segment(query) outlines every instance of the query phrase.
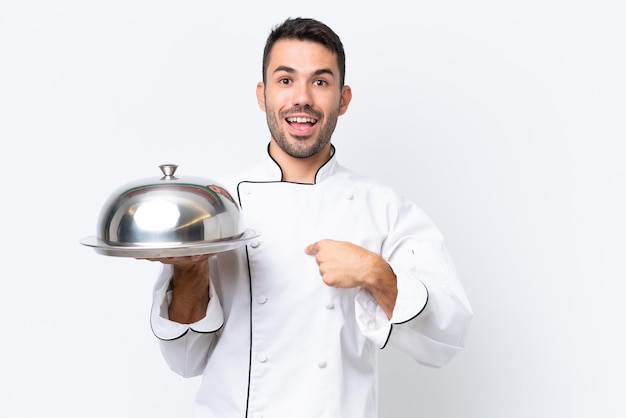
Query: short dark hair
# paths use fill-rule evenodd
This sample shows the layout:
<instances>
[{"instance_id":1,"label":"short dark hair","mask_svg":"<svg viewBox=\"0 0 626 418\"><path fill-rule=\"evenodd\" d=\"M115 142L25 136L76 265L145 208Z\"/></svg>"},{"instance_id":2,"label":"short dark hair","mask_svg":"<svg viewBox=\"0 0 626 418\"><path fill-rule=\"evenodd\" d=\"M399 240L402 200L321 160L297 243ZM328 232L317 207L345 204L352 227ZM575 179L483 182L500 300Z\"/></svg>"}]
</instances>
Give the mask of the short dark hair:
<instances>
[{"instance_id":1,"label":"short dark hair","mask_svg":"<svg viewBox=\"0 0 626 418\"><path fill-rule=\"evenodd\" d=\"M329 27L323 23L317 20L309 18L289 18L282 23L274 27L267 39L263 55L263 82L266 82L266 73L270 54L273 47L276 42L281 39L295 39L315 42L324 46L336 55L340 78L340 86L343 87L345 83L345 54L342 42L337 34Z\"/></svg>"}]
</instances>

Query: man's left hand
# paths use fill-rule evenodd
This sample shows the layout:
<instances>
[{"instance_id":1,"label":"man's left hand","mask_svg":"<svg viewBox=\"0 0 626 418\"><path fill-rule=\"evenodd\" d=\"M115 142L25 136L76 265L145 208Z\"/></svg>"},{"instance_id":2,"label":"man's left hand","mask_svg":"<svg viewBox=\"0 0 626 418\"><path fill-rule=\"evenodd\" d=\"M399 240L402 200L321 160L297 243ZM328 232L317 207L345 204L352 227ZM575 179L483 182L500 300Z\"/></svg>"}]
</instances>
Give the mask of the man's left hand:
<instances>
[{"instance_id":1,"label":"man's left hand","mask_svg":"<svg viewBox=\"0 0 626 418\"><path fill-rule=\"evenodd\" d=\"M329 286L339 288L347 288L362 287L370 291L390 319L397 295L397 283L395 274L387 262L377 254L357 245L347 242L328 240L322 240L309 245L305 249L305 253L315 257L324 283Z\"/></svg>"}]
</instances>

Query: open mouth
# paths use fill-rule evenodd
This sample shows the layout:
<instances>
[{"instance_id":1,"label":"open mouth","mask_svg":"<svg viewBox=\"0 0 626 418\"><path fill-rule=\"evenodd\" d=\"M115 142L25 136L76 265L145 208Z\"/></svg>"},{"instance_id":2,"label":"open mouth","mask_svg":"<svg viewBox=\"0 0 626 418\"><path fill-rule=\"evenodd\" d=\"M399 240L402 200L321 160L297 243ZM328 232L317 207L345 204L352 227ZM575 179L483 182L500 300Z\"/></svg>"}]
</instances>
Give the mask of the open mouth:
<instances>
[{"instance_id":1,"label":"open mouth","mask_svg":"<svg viewBox=\"0 0 626 418\"><path fill-rule=\"evenodd\" d=\"M308 117L297 116L299 117L288 117L284 120L293 128L300 131L304 131L309 129L313 127L317 123L317 119Z\"/></svg>"}]
</instances>

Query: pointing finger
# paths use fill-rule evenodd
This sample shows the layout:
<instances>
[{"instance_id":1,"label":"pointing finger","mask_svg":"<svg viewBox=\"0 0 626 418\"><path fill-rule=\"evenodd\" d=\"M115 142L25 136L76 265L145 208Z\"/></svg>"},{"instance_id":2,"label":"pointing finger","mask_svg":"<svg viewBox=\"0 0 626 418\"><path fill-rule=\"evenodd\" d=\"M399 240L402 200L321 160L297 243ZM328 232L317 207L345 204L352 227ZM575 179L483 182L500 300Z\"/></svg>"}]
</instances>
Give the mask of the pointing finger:
<instances>
[{"instance_id":1,"label":"pointing finger","mask_svg":"<svg viewBox=\"0 0 626 418\"><path fill-rule=\"evenodd\" d=\"M316 255L319 251L319 246L317 242L314 243L309 245L305 248L305 253L309 255Z\"/></svg>"}]
</instances>

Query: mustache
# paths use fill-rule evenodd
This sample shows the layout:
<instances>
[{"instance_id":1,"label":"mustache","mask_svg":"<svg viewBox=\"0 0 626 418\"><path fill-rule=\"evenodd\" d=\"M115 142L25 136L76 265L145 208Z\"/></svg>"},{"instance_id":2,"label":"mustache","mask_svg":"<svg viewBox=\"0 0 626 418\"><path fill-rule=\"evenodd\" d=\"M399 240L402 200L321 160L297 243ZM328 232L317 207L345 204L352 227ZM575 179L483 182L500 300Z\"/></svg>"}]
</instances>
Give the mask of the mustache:
<instances>
[{"instance_id":1,"label":"mustache","mask_svg":"<svg viewBox=\"0 0 626 418\"><path fill-rule=\"evenodd\" d=\"M305 114L319 120L322 116L320 113L308 106L295 106L285 110L281 112L281 117L285 118L286 117L291 114L297 113L300 114Z\"/></svg>"}]
</instances>

